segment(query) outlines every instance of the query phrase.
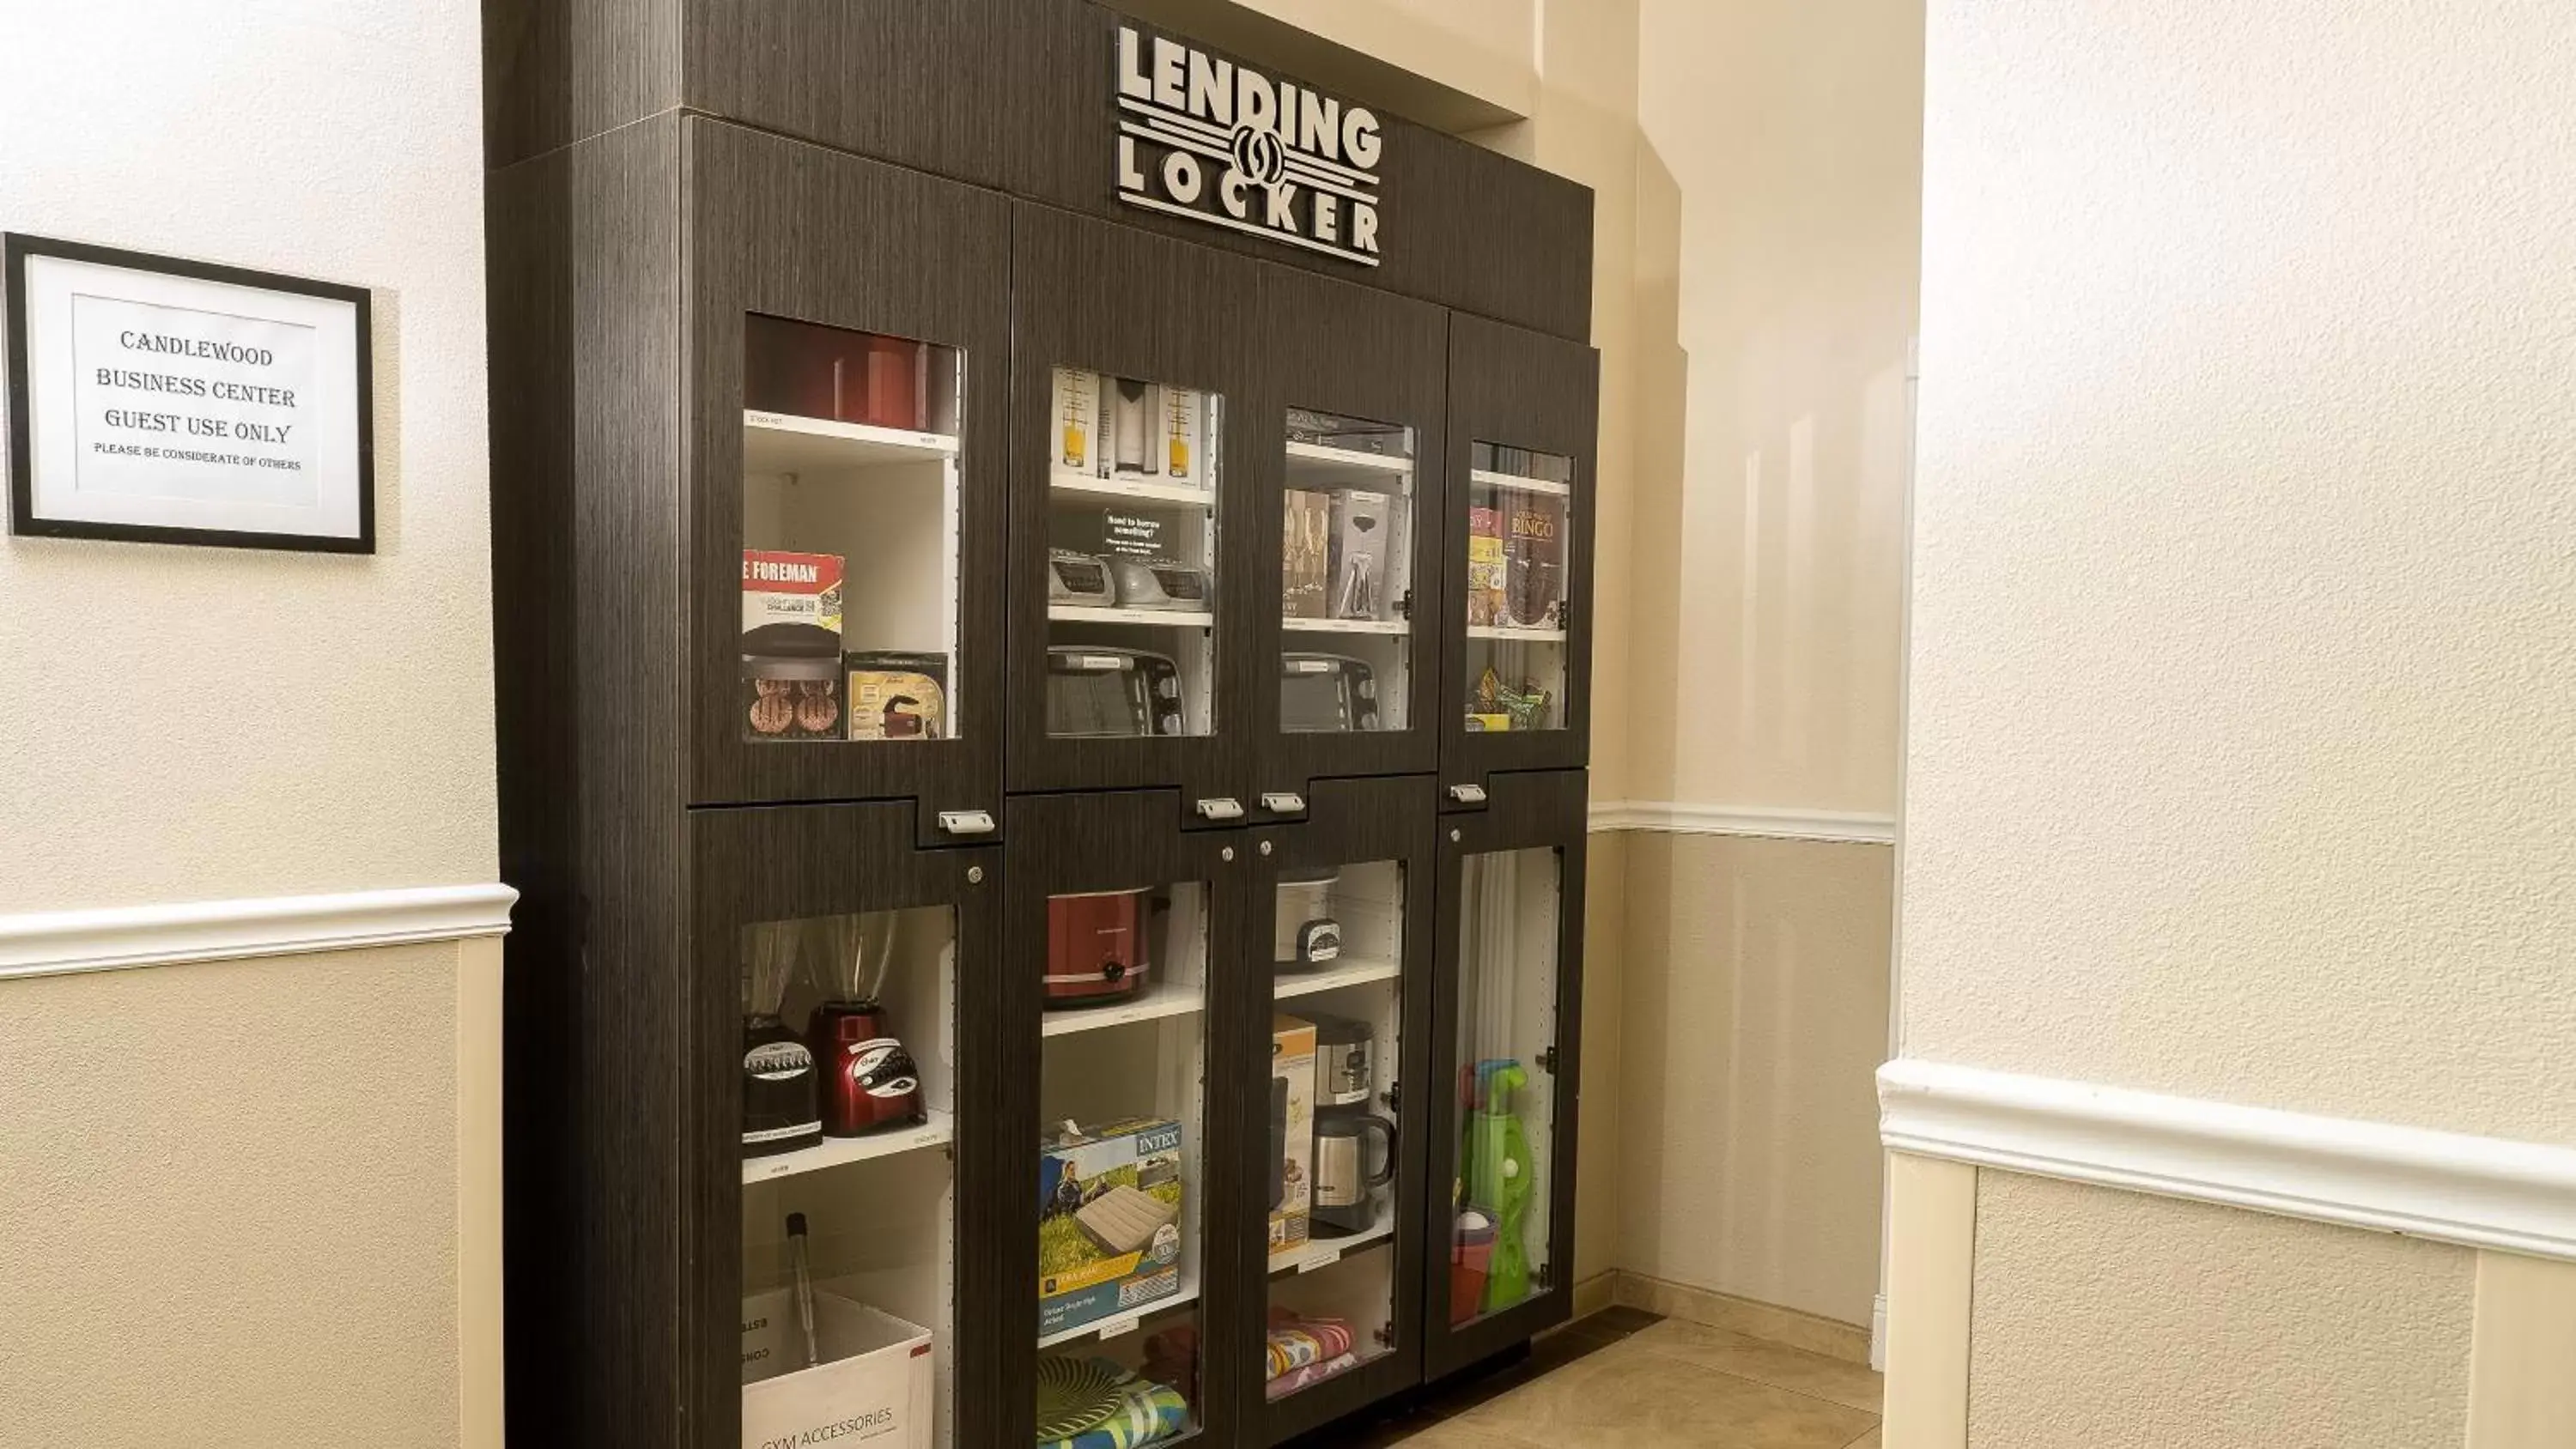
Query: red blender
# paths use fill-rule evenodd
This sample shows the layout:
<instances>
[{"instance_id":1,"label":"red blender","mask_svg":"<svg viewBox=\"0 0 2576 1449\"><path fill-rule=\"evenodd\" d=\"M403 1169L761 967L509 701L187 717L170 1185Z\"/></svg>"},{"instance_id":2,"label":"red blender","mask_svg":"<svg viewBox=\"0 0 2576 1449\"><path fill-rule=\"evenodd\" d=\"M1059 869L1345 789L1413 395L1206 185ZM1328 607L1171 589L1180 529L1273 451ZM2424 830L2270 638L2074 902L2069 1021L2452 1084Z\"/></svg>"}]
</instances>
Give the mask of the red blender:
<instances>
[{"instance_id":1,"label":"red blender","mask_svg":"<svg viewBox=\"0 0 2576 1449\"><path fill-rule=\"evenodd\" d=\"M847 1137L923 1120L918 1066L896 1037L879 997L896 948L896 920L890 913L840 917L824 923L825 977L840 995L815 1007L809 1025L810 1046L819 1072L822 1130L826 1136Z\"/></svg>"}]
</instances>

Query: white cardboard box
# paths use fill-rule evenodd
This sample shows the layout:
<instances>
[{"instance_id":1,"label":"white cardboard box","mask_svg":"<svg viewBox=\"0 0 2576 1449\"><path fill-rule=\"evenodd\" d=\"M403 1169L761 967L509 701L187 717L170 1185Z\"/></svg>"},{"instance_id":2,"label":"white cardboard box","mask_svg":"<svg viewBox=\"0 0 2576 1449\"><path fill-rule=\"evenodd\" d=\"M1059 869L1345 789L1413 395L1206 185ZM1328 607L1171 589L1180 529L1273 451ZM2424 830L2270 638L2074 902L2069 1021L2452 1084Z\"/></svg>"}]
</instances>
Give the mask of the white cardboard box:
<instances>
[{"instance_id":1,"label":"white cardboard box","mask_svg":"<svg viewBox=\"0 0 2576 1449\"><path fill-rule=\"evenodd\" d=\"M745 1299L743 1309L742 1449L789 1449L793 1446L828 1443L836 1449L931 1449L935 1400L931 1331L859 1303L818 1290L814 1294L817 1343L822 1363L803 1369L804 1347L792 1290L782 1289Z\"/></svg>"}]
</instances>

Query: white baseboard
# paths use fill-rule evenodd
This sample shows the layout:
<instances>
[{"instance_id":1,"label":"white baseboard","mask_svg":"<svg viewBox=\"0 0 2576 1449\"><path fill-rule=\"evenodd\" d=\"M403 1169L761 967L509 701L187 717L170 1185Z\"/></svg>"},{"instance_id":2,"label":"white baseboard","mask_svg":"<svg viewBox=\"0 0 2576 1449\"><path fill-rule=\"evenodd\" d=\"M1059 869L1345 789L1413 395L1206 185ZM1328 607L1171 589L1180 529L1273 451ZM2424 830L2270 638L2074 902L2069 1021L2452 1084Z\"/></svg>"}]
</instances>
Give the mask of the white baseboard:
<instances>
[{"instance_id":1,"label":"white baseboard","mask_svg":"<svg viewBox=\"0 0 2576 1449\"><path fill-rule=\"evenodd\" d=\"M1596 803L1590 809L1589 828L1594 831L1627 830L1676 834L1697 834L1842 843L1893 844L1896 826L1893 815L1759 806L1711 805L1678 802L1635 801Z\"/></svg>"},{"instance_id":2,"label":"white baseboard","mask_svg":"<svg viewBox=\"0 0 2576 1449\"><path fill-rule=\"evenodd\" d=\"M518 893L496 883L275 898L226 900L0 916L0 978L61 974L363 948L503 934Z\"/></svg>"},{"instance_id":3,"label":"white baseboard","mask_svg":"<svg viewBox=\"0 0 2576 1449\"><path fill-rule=\"evenodd\" d=\"M1878 1072L1883 1144L1893 1151L2533 1256L2576 1260L2576 1149L2288 1112L1900 1058Z\"/></svg>"}]
</instances>

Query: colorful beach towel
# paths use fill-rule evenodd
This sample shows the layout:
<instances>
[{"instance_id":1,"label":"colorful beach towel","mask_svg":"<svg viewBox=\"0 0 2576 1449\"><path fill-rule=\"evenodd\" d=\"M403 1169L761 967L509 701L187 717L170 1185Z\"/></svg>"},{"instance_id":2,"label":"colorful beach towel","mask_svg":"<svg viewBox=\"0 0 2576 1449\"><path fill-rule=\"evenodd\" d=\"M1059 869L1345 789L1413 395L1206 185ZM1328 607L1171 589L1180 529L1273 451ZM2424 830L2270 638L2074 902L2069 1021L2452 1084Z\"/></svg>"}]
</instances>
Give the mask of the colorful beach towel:
<instances>
[{"instance_id":1,"label":"colorful beach towel","mask_svg":"<svg viewBox=\"0 0 2576 1449\"><path fill-rule=\"evenodd\" d=\"M1052 1371L1056 1376L1088 1388L1105 1377L1114 1385L1114 1396L1105 1405L1095 1400L1066 1407L1066 1412L1053 1416L1042 1413L1037 1438L1038 1449L1139 1449L1177 1436L1186 1427L1190 1409L1178 1391L1135 1375L1108 1360L1073 1361L1041 1359L1041 1383L1050 1376L1049 1363L1068 1363L1070 1367Z\"/></svg>"},{"instance_id":2,"label":"colorful beach towel","mask_svg":"<svg viewBox=\"0 0 2576 1449\"><path fill-rule=\"evenodd\" d=\"M1266 1378L1273 1380L1300 1369L1341 1357L1351 1352L1354 1337L1346 1320L1331 1318L1301 1318L1283 1313L1274 1313L1267 1337Z\"/></svg>"}]
</instances>

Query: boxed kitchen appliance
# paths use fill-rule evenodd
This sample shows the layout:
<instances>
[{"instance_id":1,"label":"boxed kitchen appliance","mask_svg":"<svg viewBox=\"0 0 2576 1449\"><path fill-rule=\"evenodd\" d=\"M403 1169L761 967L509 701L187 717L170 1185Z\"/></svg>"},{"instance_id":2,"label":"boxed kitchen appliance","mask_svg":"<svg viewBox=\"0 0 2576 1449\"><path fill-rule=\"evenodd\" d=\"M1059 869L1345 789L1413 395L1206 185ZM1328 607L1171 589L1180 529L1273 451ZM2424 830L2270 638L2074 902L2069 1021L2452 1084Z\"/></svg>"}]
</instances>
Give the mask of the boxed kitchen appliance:
<instances>
[{"instance_id":1,"label":"boxed kitchen appliance","mask_svg":"<svg viewBox=\"0 0 2576 1449\"><path fill-rule=\"evenodd\" d=\"M1105 471L1099 447L1100 377L1092 372L1061 368L1054 369L1054 404L1057 421L1058 452L1055 462L1056 470L1085 475L1097 475Z\"/></svg>"},{"instance_id":2,"label":"boxed kitchen appliance","mask_svg":"<svg viewBox=\"0 0 2576 1449\"><path fill-rule=\"evenodd\" d=\"M1509 624L1507 597L1508 569L1501 507L1488 504L1471 504L1469 511L1469 533L1467 559L1467 623L1474 628Z\"/></svg>"},{"instance_id":3,"label":"boxed kitchen appliance","mask_svg":"<svg viewBox=\"0 0 2576 1449\"><path fill-rule=\"evenodd\" d=\"M1181 1219L1185 1204L1183 1128L1177 1120L1138 1117L1084 1128L1072 1124L1042 1145L1038 1181L1039 1208L1040 1334L1044 1336L1134 1312L1181 1291Z\"/></svg>"},{"instance_id":4,"label":"boxed kitchen appliance","mask_svg":"<svg viewBox=\"0 0 2576 1449\"><path fill-rule=\"evenodd\" d=\"M841 703L843 556L746 549L743 554L740 665L747 737L758 740L842 740L848 732Z\"/></svg>"},{"instance_id":5,"label":"boxed kitchen appliance","mask_svg":"<svg viewBox=\"0 0 2576 1449\"><path fill-rule=\"evenodd\" d=\"M1334 493L1331 502L1332 546L1330 616L1348 620L1377 620L1385 615L1388 603L1390 498L1387 494L1352 490Z\"/></svg>"},{"instance_id":6,"label":"boxed kitchen appliance","mask_svg":"<svg viewBox=\"0 0 2576 1449\"><path fill-rule=\"evenodd\" d=\"M1268 1251L1274 1258L1302 1250L1308 1243L1313 1170L1317 1032L1312 1022L1282 1015L1273 1018L1269 1096L1270 1146Z\"/></svg>"},{"instance_id":7,"label":"boxed kitchen appliance","mask_svg":"<svg viewBox=\"0 0 2576 1449\"><path fill-rule=\"evenodd\" d=\"M1284 493L1282 577L1284 618L1325 618L1333 508L1332 495L1321 491L1290 489Z\"/></svg>"},{"instance_id":8,"label":"boxed kitchen appliance","mask_svg":"<svg viewBox=\"0 0 2576 1449\"><path fill-rule=\"evenodd\" d=\"M819 1288L812 1293L816 1362L810 1366L794 1289L784 1288L747 1298L743 1303L741 1443L746 1446L817 1443L843 1438L889 1449L929 1449L934 1441L935 1391L932 1331Z\"/></svg>"}]
</instances>

